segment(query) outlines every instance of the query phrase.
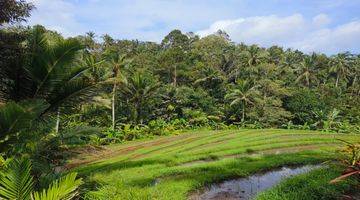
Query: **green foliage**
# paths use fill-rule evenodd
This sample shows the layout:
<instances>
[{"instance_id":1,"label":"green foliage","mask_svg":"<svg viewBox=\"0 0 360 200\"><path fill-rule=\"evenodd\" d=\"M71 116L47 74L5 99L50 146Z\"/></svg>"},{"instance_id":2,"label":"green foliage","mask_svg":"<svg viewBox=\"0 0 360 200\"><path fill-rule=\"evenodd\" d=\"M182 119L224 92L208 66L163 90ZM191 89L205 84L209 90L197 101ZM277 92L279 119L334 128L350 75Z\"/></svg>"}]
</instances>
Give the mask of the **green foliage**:
<instances>
[{"instance_id":1,"label":"green foliage","mask_svg":"<svg viewBox=\"0 0 360 200\"><path fill-rule=\"evenodd\" d=\"M79 194L77 191L78 187L82 184L82 180L80 179L76 179L77 174L75 173L71 173L63 177L58 180L56 180L50 185L48 189L45 189L41 192L35 192L33 195L33 199L36 200L56 200L54 199L69 200L74 199Z\"/></svg>"},{"instance_id":2,"label":"green foliage","mask_svg":"<svg viewBox=\"0 0 360 200\"><path fill-rule=\"evenodd\" d=\"M8 0L4 1L0 2L1 9L2 7L0 18L0 24L7 23L13 23L17 22L26 21L26 18L30 16L30 12L34 7L33 3L28 3L24 0Z\"/></svg>"},{"instance_id":3,"label":"green foliage","mask_svg":"<svg viewBox=\"0 0 360 200\"><path fill-rule=\"evenodd\" d=\"M18 103L10 102L0 107L0 152L5 152L13 145L17 143L24 143L32 136L25 130L29 130L33 123L40 115L43 112L48 108L48 104L41 100L32 100L30 101L23 101Z\"/></svg>"},{"instance_id":4,"label":"green foliage","mask_svg":"<svg viewBox=\"0 0 360 200\"><path fill-rule=\"evenodd\" d=\"M280 47L263 48L256 45L235 44L231 42L229 36L223 31L201 38L192 33L185 34L178 30L171 31L160 44L133 40L116 40L105 34L102 42L98 42L94 33L90 32L76 38L63 38L60 34L46 30L42 25L29 28L0 30L7 38L4 43L11 45L14 49L1 49L1 65L6 69L0 72L0 79L5 83L0 86L0 153L5 156L16 154L26 155L35 160L33 170L36 177L45 177L45 173L52 175L53 167L61 165L65 156L64 149L87 144L98 145L115 143L149 137L176 134L182 130L197 129L278 128L311 130L316 129L328 132L360 132L359 80L359 55L344 53L329 57L323 54L315 54L307 55L299 51L284 50ZM56 194L51 193L38 193L38 199ZM54 189L61 190L59 185L61 181L53 185ZM20 37L13 40L7 40L13 34ZM15 21L23 16L27 16L26 11L21 15Z\"/></svg>"},{"instance_id":5,"label":"green foliage","mask_svg":"<svg viewBox=\"0 0 360 200\"><path fill-rule=\"evenodd\" d=\"M32 32L29 41L30 48L33 50L29 65L25 68L28 74L31 79L29 91L29 97L34 98L41 98L46 100L50 105L50 109L65 105L66 103L83 101L92 94L91 91L93 84L79 77L85 70L89 69L89 66L76 65L74 62L77 55L82 48L81 44L76 39L62 39L53 44L50 44L46 37L45 32L41 27L35 27Z\"/></svg>"},{"instance_id":6,"label":"green foliage","mask_svg":"<svg viewBox=\"0 0 360 200\"><path fill-rule=\"evenodd\" d=\"M159 84L155 78L149 73L145 72L135 72L120 89L120 95L123 101L127 103L126 107L128 108L129 119L136 124L142 124L146 118L150 116L151 110L156 102L157 93L158 87L159 89Z\"/></svg>"},{"instance_id":7,"label":"green foliage","mask_svg":"<svg viewBox=\"0 0 360 200\"><path fill-rule=\"evenodd\" d=\"M76 179L77 173L71 173L63 177L58 180L53 181L50 185L48 189L44 189L42 192L34 192L34 185L35 183L31 174L31 170L32 168L30 160L26 158L20 159L8 159L4 167L0 167L0 198L5 199L22 199L49 200L62 199L67 200L74 199L78 194L77 189L82 183L82 179Z\"/></svg>"},{"instance_id":8,"label":"green foliage","mask_svg":"<svg viewBox=\"0 0 360 200\"><path fill-rule=\"evenodd\" d=\"M317 92L312 90L307 89L303 89L297 90L294 94L285 101L285 106L290 112L294 113L294 122L297 123L303 124L307 122L308 123L315 123L316 121L316 113L324 112L327 113L329 108L325 105L323 101L321 101L320 97Z\"/></svg>"},{"instance_id":9,"label":"green foliage","mask_svg":"<svg viewBox=\"0 0 360 200\"><path fill-rule=\"evenodd\" d=\"M337 183L341 181L350 177L353 178L351 177L357 178L358 181L360 181L360 142L354 143L353 143L339 139L339 140L343 142L346 146L342 149L338 159L339 159L345 169L344 170L341 176L338 177L332 180L330 183Z\"/></svg>"},{"instance_id":10,"label":"green foliage","mask_svg":"<svg viewBox=\"0 0 360 200\"><path fill-rule=\"evenodd\" d=\"M30 199L33 188L34 182L33 184L33 179L30 173L31 169L31 164L30 160L26 159L14 159L8 164L4 167L6 169L0 169L0 197L7 199L23 199L25 200Z\"/></svg>"}]
</instances>

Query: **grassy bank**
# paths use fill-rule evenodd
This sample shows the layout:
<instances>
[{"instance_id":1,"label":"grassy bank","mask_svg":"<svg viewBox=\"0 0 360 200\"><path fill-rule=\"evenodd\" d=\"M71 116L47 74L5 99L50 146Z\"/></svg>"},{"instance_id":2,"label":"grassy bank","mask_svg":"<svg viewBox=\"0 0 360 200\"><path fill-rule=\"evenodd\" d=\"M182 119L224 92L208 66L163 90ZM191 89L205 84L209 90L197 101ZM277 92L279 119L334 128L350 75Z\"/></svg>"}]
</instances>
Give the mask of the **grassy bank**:
<instances>
[{"instance_id":1,"label":"grassy bank","mask_svg":"<svg viewBox=\"0 0 360 200\"><path fill-rule=\"evenodd\" d=\"M212 182L219 181L234 177L243 177L256 172L285 165L297 165L322 162L333 158L335 149L340 146L336 138L352 141L360 141L360 135L344 135L323 133L310 131L280 130L266 129L268 130L238 130L216 131L202 131L190 132L175 136L163 137L148 141L139 141L110 146L105 149L89 154L80 155L68 164L72 167L78 166L72 170L79 172L86 182L84 189L85 197L90 199L186 199L190 192Z\"/></svg>"},{"instance_id":2,"label":"grassy bank","mask_svg":"<svg viewBox=\"0 0 360 200\"><path fill-rule=\"evenodd\" d=\"M320 169L318 169L306 174L301 175L291 178L287 179L278 185L273 188L258 195L257 200L308 200L321 199L332 200L339 199L345 194L355 192L357 186L357 190L360 184L354 178L350 178L344 181L334 184L329 184L329 181L341 174L342 169L335 166L333 166Z\"/></svg>"}]
</instances>

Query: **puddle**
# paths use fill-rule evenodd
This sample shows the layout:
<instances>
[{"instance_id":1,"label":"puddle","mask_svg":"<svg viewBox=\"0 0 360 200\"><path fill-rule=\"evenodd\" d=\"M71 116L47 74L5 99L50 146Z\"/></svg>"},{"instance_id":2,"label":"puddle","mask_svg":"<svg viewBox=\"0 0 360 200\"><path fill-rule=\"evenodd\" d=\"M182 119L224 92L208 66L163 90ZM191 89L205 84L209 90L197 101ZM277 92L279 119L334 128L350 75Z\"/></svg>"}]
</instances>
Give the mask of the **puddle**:
<instances>
[{"instance_id":1,"label":"puddle","mask_svg":"<svg viewBox=\"0 0 360 200\"><path fill-rule=\"evenodd\" d=\"M192 200L248 200L253 198L260 192L270 188L277 184L282 180L286 178L308 172L312 170L320 167L320 165L306 165L308 166L294 167L284 167L277 169L264 173L258 173L246 178L235 179L226 181L218 184L214 184L204 190L204 191L192 194L189 199Z\"/></svg>"}]
</instances>

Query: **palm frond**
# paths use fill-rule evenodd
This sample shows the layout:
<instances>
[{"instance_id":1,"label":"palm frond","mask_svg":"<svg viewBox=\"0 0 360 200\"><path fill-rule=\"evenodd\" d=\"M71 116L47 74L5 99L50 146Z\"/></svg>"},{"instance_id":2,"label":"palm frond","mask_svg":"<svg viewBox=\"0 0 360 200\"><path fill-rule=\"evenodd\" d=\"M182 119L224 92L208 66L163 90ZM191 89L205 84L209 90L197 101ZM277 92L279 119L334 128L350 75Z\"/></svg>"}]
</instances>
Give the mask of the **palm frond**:
<instances>
[{"instance_id":1,"label":"palm frond","mask_svg":"<svg viewBox=\"0 0 360 200\"><path fill-rule=\"evenodd\" d=\"M78 194L77 190L80 185L82 184L82 180L80 179L76 179L77 174L75 173L71 173L53 182L47 190L44 189L42 192L35 192L33 195L33 199L36 200L70 200L77 196Z\"/></svg>"},{"instance_id":2,"label":"palm frond","mask_svg":"<svg viewBox=\"0 0 360 200\"><path fill-rule=\"evenodd\" d=\"M30 100L26 101L23 101L19 103L10 102L0 107L0 144L2 139L10 134L14 134L17 132L30 126L31 122L35 119L49 106L45 101L41 100Z\"/></svg>"},{"instance_id":3,"label":"palm frond","mask_svg":"<svg viewBox=\"0 0 360 200\"><path fill-rule=\"evenodd\" d=\"M29 159L14 159L9 163L1 173L0 180L0 199L2 198L11 200L15 199L24 200L30 199L33 188L33 181L32 177L30 173L31 169L31 163Z\"/></svg>"},{"instance_id":4,"label":"palm frond","mask_svg":"<svg viewBox=\"0 0 360 200\"><path fill-rule=\"evenodd\" d=\"M60 106L65 106L70 103L75 103L80 102L87 101L91 100L97 90L97 84L93 84L81 79L76 79L68 82L58 91L54 94L52 96L49 100L49 102L51 105L48 110L59 107Z\"/></svg>"},{"instance_id":5,"label":"palm frond","mask_svg":"<svg viewBox=\"0 0 360 200\"><path fill-rule=\"evenodd\" d=\"M73 62L75 57L77 53L82 47L78 41L73 39L69 39L57 42L56 44L50 47L49 45L43 44L44 36L43 37L44 32L39 31L34 33L35 34L34 38L39 38L32 41L33 50L33 56L30 63L26 68L28 75L33 81L35 85L36 89L33 95L35 97L45 97L53 90L57 88L57 86L62 84L63 80L67 78L67 73L70 69L69 65Z\"/></svg>"}]
</instances>

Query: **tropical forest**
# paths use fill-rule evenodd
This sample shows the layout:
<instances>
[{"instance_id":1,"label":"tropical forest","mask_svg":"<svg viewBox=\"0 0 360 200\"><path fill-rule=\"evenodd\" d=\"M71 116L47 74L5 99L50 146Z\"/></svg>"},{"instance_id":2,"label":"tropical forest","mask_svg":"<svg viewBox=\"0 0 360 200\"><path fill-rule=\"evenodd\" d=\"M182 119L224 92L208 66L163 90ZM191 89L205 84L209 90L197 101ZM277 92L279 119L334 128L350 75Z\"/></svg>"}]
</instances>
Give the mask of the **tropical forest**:
<instances>
[{"instance_id":1,"label":"tropical forest","mask_svg":"<svg viewBox=\"0 0 360 200\"><path fill-rule=\"evenodd\" d=\"M234 41L227 29L219 29L207 35L175 28L169 31L157 41L124 38L90 31L69 36L46 25L28 23L41 8L37 8L37 1L13 0L0 0L0 200L70 200L74 199L97 200L223 200L246 199L269 200L301 200L360 199L360 51L349 50L332 53L316 51L305 51L279 44L267 45Z\"/></svg>"}]
</instances>

